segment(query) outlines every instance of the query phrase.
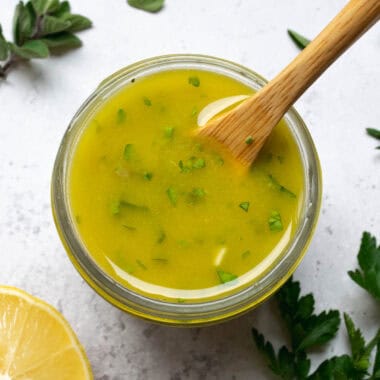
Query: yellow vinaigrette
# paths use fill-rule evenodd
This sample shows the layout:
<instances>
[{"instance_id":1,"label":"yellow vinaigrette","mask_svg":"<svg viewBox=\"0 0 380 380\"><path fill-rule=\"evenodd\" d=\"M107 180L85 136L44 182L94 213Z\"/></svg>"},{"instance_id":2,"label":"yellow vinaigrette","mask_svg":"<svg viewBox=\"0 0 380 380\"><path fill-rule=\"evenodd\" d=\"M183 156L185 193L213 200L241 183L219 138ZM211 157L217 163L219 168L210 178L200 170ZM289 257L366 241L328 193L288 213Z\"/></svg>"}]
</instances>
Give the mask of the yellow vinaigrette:
<instances>
[{"instance_id":1,"label":"yellow vinaigrette","mask_svg":"<svg viewBox=\"0 0 380 380\"><path fill-rule=\"evenodd\" d=\"M154 74L134 80L108 100L92 117L76 145L69 173L69 191L71 212L82 240L95 261L106 273L123 285L159 298L190 299L212 296L250 281L264 273L279 256L296 230L303 196L304 177L300 154L296 143L284 120L277 126L252 167L248 172L242 170L223 148L196 136L198 113L208 104L218 99L235 95L250 94L252 90L234 79L215 73L193 70L173 70ZM246 143L255 143L249 139Z\"/></svg>"}]
</instances>

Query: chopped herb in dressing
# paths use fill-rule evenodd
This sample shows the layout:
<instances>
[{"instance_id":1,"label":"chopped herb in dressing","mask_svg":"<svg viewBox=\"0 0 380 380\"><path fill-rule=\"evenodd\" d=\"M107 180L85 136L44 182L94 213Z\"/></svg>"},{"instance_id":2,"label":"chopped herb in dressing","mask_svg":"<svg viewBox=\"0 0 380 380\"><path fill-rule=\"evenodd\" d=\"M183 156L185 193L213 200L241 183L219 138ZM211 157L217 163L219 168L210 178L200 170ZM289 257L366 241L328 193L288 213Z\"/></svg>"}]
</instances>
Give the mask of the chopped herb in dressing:
<instances>
[{"instance_id":1,"label":"chopped herb in dressing","mask_svg":"<svg viewBox=\"0 0 380 380\"><path fill-rule=\"evenodd\" d=\"M165 232L161 230L157 239L157 243L160 244L161 244L165 241L166 237L166 233Z\"/></svg>"},{"instance_id":2,"label":"chopped herb in dressing","mask_svg":"<svg viewBox=\"0 0 380 380\"><path fill-rule=\"evenodd\" d=\"M206 163L205 159L192 156L190 159L185 162L182 160L179 161L178 165L182 173L188 173L192 171L194 169L201 169L205 167Z\"/></svg>"},{"instance_id":3,"label":"chopped herb in dressing","mask_svg":"<svg viewBox=\"0 0 380 380\"><path fill-rule=\"evenodd\" d=\"M221 283L225 283L230 282L237 279L238 276L237 276L234 274L218 269L217 272L217 274Z\"/></svg>"},{"instance_id":4,"label":"chopped herb in dressing","mask_svg":"<svg viewBox=\"0 0 380 380\"><path fill-rule=\"evenodd\" d=\"M195 87L199 87L200 85L200 81L198 77L196 76L192 76L188 78L188 83Z\"/></svg>"},{"instance_id":5,"label":"chopped herb in dressing","mask_svg":"<svg viewBox=\"0 0 380 380\"><path fill-rule=\"evenodd\" d=\"M168 126L164 128L164 136L169 139L172 139L173 137L175 128L171 126Z\"/></svg>"},{"instance_id":6,"label":"chopped herb in dressing","mask_svg":"<svg viewBox=\"0 0 380 380\"><path fill-rule=\"evenodd\" d=\"M272 211L272 212L268 220L268 224L271 231L279 231L283 230L283 226L281 216L279 212L277 211Z\"/></svg>"},{"instance_id":7,"label":"chopped herb in dressing","mask_svg":"<svg viewBox=\"0 0 380 380\"><path fill-rule=\"evenodd\" d=\"M134 155L134 149L133 144L126 144L124 148L123 155L124 159L128 161L132 159Z\"/></svg>"},{"instance_id":8,"label":"chopped herb in dressing","mask_svg":"<svg viewBox=\"0 0 380 380\"><path fill-rule=\"evenodd\" d=\"M124 109L120 108L117 112L117 123L120 124L124 123L126 119L126 111L125 113Z\"/></svg>"},{"instance_id":9,"label":"chopped herb in dressing","mask_svg":"<svg viewBox=\"0 0 380 380\"><path fill-rule=\"evenodd\" d=\"M137 228L129 225L123 224L121 225L126 229L130 231L135 231L136 229Z\"/></svg>"},{"instance_id":10,"label":"chopped herb in dressing","mask_svg":"<svg viewBox=\"0 0 380 380\"><path fill-rule=\"evenodd\" d=\"M151 181L153 177L153 173L151 172L144 172L143 177L145 180L150 181Z\"/></svg>"},{"instance_id":11,"label":"chopped herb in dressing","mask_svg":"<svg viewBox=\"0 0 380 380\"><path fill-rule=\"evenodd\" d=\"M152 103L150 99L146 97L143 97L143 101L146 106L152 106Z\"/></svg>"},{"instance_id":12,"label":"chopped herb in dressing","mask_svg":"<svg viewBox=\"0 0 380 380\"><path fill-rule=\"evenodd\" d=\"M137 259L136 258L136 262L139 267L144 270L147 270L147 268L143 262L141 260Z\"/></svg>"},{"instance_id":13,"label":"chopped herb in dressing","mask_svg":"<svg viewBox=\"0 0 380 380\"><path fill-rule=\"evenodd\" d=\"M166 192L168 197L170 201L173 206L176 206L177 204L178 195L176 190L172 187L169 187Z\"/></svg>"},{"instance_id":14,"label":"chopped herb in dressing","mask_svg":"<svg viewBox=\"0 0 380 380\"><path fill-rule=\"evenodd\" d=\"M296 194L295 194L291 191L282 185L270 174L269 173L268 177L270 181L270 186L281 192L285 193L286 194L290 197L292 198L296 198Z\"/></svg>"},{"instance_id":15,"label":"chopped herb in dressing","mask_svg":"<svg viewBox=\"0 0 380 380\"><path fill-rule=\"evenodd\" d=\"M250 204L250 202L246 201L241 203L240 202L239 207L246 212L248 212Z\"/></svg>"},{"instance_id":16,"label":"chopped herb in dressing","mask_svg":"<svg viewBox=\"0 0 380 380\"><path fill-rule=\"evenodd\" d=\"M196 203L203 199L205 197L206 193L204 189L202 188L193 188L191 192L189 194L189 202L192 203Z\"/></svg>"},{"instance_id":17,"label":"chopped herb in dressing","mask_svg":"<svg viewBox=\"0 0 380 380\"><path fill-rule=\"evenodd\" d=\"M244 259L251 255L251 251L249 250L245 251L244 251L241 256L242 258L243 259Z\"/></svg>"}]
</instances>

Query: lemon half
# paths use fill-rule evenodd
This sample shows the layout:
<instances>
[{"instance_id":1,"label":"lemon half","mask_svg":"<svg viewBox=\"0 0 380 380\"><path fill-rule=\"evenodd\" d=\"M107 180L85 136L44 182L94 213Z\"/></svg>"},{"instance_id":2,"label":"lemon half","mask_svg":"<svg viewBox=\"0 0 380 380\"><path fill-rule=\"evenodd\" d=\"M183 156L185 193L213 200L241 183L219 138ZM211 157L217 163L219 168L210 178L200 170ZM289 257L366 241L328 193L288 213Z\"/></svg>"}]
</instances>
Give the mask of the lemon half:
<instances>
[{"instance_id":1,"label":"lemon half","mask_svg":"<svg viewBox=\"0 0 380 380\"><path fill-rule=\"evenodd\" d=\"M0 286L0 380L88 380L93 379L89 363L84 351L75 334L67 322L58 311L46 303L16 288Z\"/></svg>"}]
</instances>

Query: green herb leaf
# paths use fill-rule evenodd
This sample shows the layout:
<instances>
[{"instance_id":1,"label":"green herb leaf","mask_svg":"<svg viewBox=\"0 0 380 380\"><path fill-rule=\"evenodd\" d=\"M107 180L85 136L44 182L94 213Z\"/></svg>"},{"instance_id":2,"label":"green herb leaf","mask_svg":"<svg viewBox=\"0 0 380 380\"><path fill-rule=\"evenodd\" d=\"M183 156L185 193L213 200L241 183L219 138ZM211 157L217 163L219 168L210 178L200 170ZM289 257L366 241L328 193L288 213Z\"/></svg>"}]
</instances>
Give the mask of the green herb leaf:
<instances>
[{"instance_id":1,"label":"green herb leaf","mask_svg":"<svg viewBox=\"0 0 380 380\"><path fill-rule=\"evenodd\" d=\"M188 83L195 87L199 87L200 85L200 81L198 77L196 76L192 76L188 78Z\"/></svg>"},{"instance_id":2,"label":"green herb leaf","mask_svg":"<svg viewBox=\"0 0 380 380\"><path fill-rule=\"evenodd\" d=\"M49 48L49 50L60 49L68 49L80 47L82 44L80 39L73 34L68 32L63 32L48 36L47 36L41 39Z\"/></svg>"},{"instance_id":3,"label":"green herb leaf","mask_svg":"<svg viewBox=\"0 0 380 380\"><path fill-rule=\"evenodd\" d=\"M295 194L291 191L282 185L270 174L268 176L270 182L270 186L275 189L287 195L292 198L296 198L296 194Z\"/></svg>"},{"instance_id":4,"label":"green herb leaf","mask_svg":"<svg viewBox=\"0 0 380 380\"><path fill-rule=\"evenodd\" d=\"M66 31L70 28L72 22L64 20L53 16L45 15L43 18L41 31L43 35L46 35L53 34L61 32Z\"/></svg>"},{"instance_id":5,"label":"green herb leaf","mask_svg":"<svg viewBox=\"0 0 380 380\"><path fill-rule=\"evenodd\" d=\"M118 108L117 115L117 123L120 124L124 123L126 119L126 111L125 113L124 109L120 108L119 110Z\"/></svg>"},{"instance_id":6,"label":"green herb leaf","mask_svg":"<svg viewBox=\"0 0 380 380\"><path fill-rule=\"evenodd\" d=\"M164 136L169 139L172 139L173 137L175 128L170 126L168 126L164 128Z\"/></svg>"},{"instance_id":7,"label":"green herb leaf","mask_svg":"<svg viewBox=\"0 0 380 380\"><path fill-rule=\"evenodd\" d=\"M373 369L373 374L371 378L371 380L375 380L380 378L380 342L377 343L377 348L375 358Z\"/></svg>"},{"instance_id":8,"label":"green herb leaf","mask_svg":"<svg viewBox=\"0 0 380 380\"><path fill-rule=\"evenodd\" d=\"M194 204L199 202L200 201L205 197L206 193L204 189L202 188L193 188L191 192L189 194L189 202Z\"/></svg>"},{"instance_id":9,"label":"green herb leaf","mask_svg":"<svg viewBox=\"0 0 380 380\"><path fill-rule=\"evenodd\" d=\"M178 165L182 173L188 173L192 171L194 169L201 169L205 167L206 167L206 161L202 158L198 158L194 156L191 157L191 158L184 163L181 159L178 164Z\"/></svg>"},{"instance_id":10,"label":"green herb leaf","mask_svg":"<svg viewBox=\"0 0 380 380\"><path fill-rule=\"evenodd\" d=\"M205 160L202 158L196 158L192 163L192 167L196 169L200 169L205 167L206 165Z\"/></svg>"},{"instance_id":11,"label":"green herb leaf","mask_svg":"<svg viewBox=\"0 0 380 380\"><path fill-rule=\"evenodd\" d=\"M246 201L247 202L243 202L239 204L239 207L246 212L248 212L250 204L250 202Z\"/></svg>"},{"instance_id":12,"label":"green herb leaf","mask_svg":"<svg viewBox=\"0 0 380 380\"><path fill-rule=\"evenodd\" d=\"M26 40L31 36L33 32L36 19L36 15L30 2L28 2L25 6L21 0L15 8L13 23L13 37L15 44L19 46L23 45Z\"/></svg>"},{"instance_id":13,"label":"green herb leaf","mask_svg":"<svg viewBox=\"0 0 380 380\"><path fill-rule=\"evenodd\" d=\"M170 201L173 206L176 206L178 197L177 191L172 187L169 187L166 192L168 197Z\"/></svg>"},{"instance_id":14,"label":"green herb leaf","mask_svg":"<svg viewBox=\"0 0 380 380\"><path fill-rule=\"evenodd\" d=\"M304 352L292 353L285 346L281 347L277 357L271 343L265 340L264 336L255 329L252 329L252 336L258 349L265 358L269 367L273 373L286 380L301 379L305 379L309 372L311 363Z\"/></svg>"},{"instance_id":15,"label":"green herb leaf","mask_svg":"<svg viewBox=\"0 0 380 380\"><path fill-rule=\"evenodd\" d=\"M51 13L58 10L59 8L59 0L31 0L31 3L36 13L40 15L47 13Z\"/></svg>"},{"instance_id":16,"label":"green herb leaf","mask_svg":"<svg viewBox=\"0 0 380 380\"><path fill-rule=\"evenodd\" d=\"M366 130L368 135L377 139L380 140L380 130L379 130L372 128L367 128Z\"/></svg>"},{"instance_id":17,"label":"green herb leaf","mask_svg":"<svg viewBox=\"0 0 380 380\"><path fill-rule=\"evenodd\" d=\"M310 43L310 40L306 38L298 33L292 30L288 29L288 34L296 45L302 50L303 49Z\"/></svg>"},{"instance_id":18,"label":"green herb leaf","mask_svg":"<svg viewBox=\"0 0 380 380\"><path fill-rule=\"evenodd\" d=\"M18 46L14 44L10 44L10 48L13 53L20 57L25 59L40 58L47 58L49 55L49 50L47 45L41 40L31 40L25 42L22 46Z\"/></svg>"},{"instance_id":19,"label":"green herb leaf","mask_svg":"<svg viewBox=\"0 0 380 380\"><path fill-rule=\"evenodd\" d=\"M300 297L300 287L299 282L296 282L291 279L277 292L276 297L281 313L286 323L291 336L292 346L295 351L301 351L306 349L312 347L326 343L334 337L338 330L340 322L339 311L333 310L327 312L323 312L318 315L313 314L314 310L314 297L310 294Z\"/></svg>"},{"instance_id":20,"label":"green herb leaf","mask_svg":"<svg viewBox=\"0 0 380 380\"><path fill-rule=\"evenodd\" d=\"M92 25L92 21L86 17L78 14L65 14L62 18L65 22L69 22L71 24L70 25L67 29L67 31L72 32L76 32L84 30L90 28Z\"/></svg>"},{"instance_id":21,"label":"green herb leaf","mask_svg":"<svg viewBox=\"0 0 380 380\"><path fill-rule=\"evenodd\" d=\"M234 274L218 269L217 272L217 274L221 283L225 283L230 282L237 279L239 277Z\"/></svg>"},{"instance_id":22,"label":"green herb leaf","mask_svg":"<svg viewBox=\"0 0 380 380\"><path fill-rule=\"evenodd\" d=\"M146 97L143 97L143 101L146 106L152 106L152 103L150 99Z\"/></svg>"},{"instance_id":23,"label":"green herb leaf","mask_svg":"<svg viewBox=\"0 0 380 380\"><path fill-rule=\"evenodd\" d=\"M143 262L141 260L137 259L136 262L139 267L144 270L147 270L147 268Z\"/></svg>"},{"instance_id":24,"label":"green herb leaf","mask_svg":"<svg viewBox=\"0 0 380 380\"><path fill-rule=\"evenodd\" d=\"M246 250L248 251L243 252L241 256L243 260L244 259L248 257L249 256L250 256L251 253L250 250Z\"/></svg>"},{"instance_id":25,"label":"green herb leaf","mask_svg":"<svg viewBox=\"0 0 380 380\"><path fill-rule=\"evenodd\" d=\"M49 12L52 14L56 17L61 17L70 13L71 9L70 5L68 1L62 1L64 2L60 3L58 9L53 12Z\"/></svg>"},{"instance_id":26,"label":"green herb leaf","mask_svg":"<svg viewBox=\"0 0 380 380\"><path fill-rule=\"evenodd\" d=\"M251 145L254 141L254 138L252 136L248 136L245 141L245 142L247 145Z\"/></svg>"},{"instance_id":27,"label":"green herb leaf","mask_svg":"<svg viewBox=\"0 0 380 380\"><path fill-rule=\"evenodd\" d=\"M311 376L308 377L308 380L357 380L361 379L358 374L355 368L351 357L347 355L343 355L341 356L332 358L324 361Z\"/></svg>"},{"instance_id":28,"label":"green herb leaf","mask_svg":"<svg viewBox=\"0 0 380 380\"><path fill-rule=\"evenodd\" d=\"M279 212L277 211L272 211L272 212L268 220L268 224L271 231L281 231L283 230L283 226L281 216Z\"/></svg>"},{"instance_id":29,"label":"green herb leaf","mask_svg":"<svg viewBox=\"0 0 380 380\"><path fill-rule=\"evenodd\" d=\"M164 0L128 0L128 4L133 7L139 9L149 12L155 13L159 11L163 8L164 4Z\"/></svg>"},{"instance_id":30,"label":"green herb leaf","mask_svg":"<svg viewBox=\"0 0 380 380\"><path fill-rule=\"evenodd\" d=\"M149 172L145 172L143 175L143 178L148 181L151 181L153 177L153 173Z\"/></svg>"},{"instance_id":31,"label":"green herb leaf","mask_svg":"<svg viewBox=\"0 0 380 380\"><path fill-rule=\"evenodd\" d=\"M7 59L7 58L9 54L9 49L8 44L3 35L1 24L0 26L0 61L3 60Z\"/></svg>"},{"instance_id":32,"label":"green herb leaf","mask_svg":"<svg viewBox=\"0 0 380 380\"><path fill-rule=\"evenodd\" d=\"M124 159L128 161L132 159L135 154L134 148L133 144L126 144L124 148L123 155Z\"/></svg>"},{"instance_id":33,"label":"green herb leaf","mask_svg":"<svg viewBox=\"0 0 380 380\"><path fill-rule=\"evenodd\" d=\"M348 272L351 278L360 286L369 292L374 297L380 301L380 246L377 246L376 238L367 232L363 232L360 248L358 255L358 260L360 269Z\"/></svg>"}]
</instances>

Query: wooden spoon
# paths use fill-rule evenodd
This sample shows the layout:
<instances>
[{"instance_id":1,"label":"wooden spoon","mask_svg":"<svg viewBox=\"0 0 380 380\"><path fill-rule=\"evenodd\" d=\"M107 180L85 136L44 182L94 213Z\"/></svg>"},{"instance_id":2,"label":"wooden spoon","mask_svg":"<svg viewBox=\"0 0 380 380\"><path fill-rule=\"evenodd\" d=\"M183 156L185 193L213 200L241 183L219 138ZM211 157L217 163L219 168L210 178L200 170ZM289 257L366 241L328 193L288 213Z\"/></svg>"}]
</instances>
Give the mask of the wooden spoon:
<instances>
[{"instance_id":1,"label":"wooden spoon","mask_svg":"<svg viewBox=\"0 0 380 380\"><path fill-rule=\"evenodd\" d=\"M318 77L358 38L380 19L380 0L351 0L346 6L327 26L291 63L263 88L233 109L210 121L204 128L200 129L199 134L205 136L210 136L225 145L239 161L246 165L250 165L255 159L272 130L291 106Z\"/></svg>"}]
</instances>

